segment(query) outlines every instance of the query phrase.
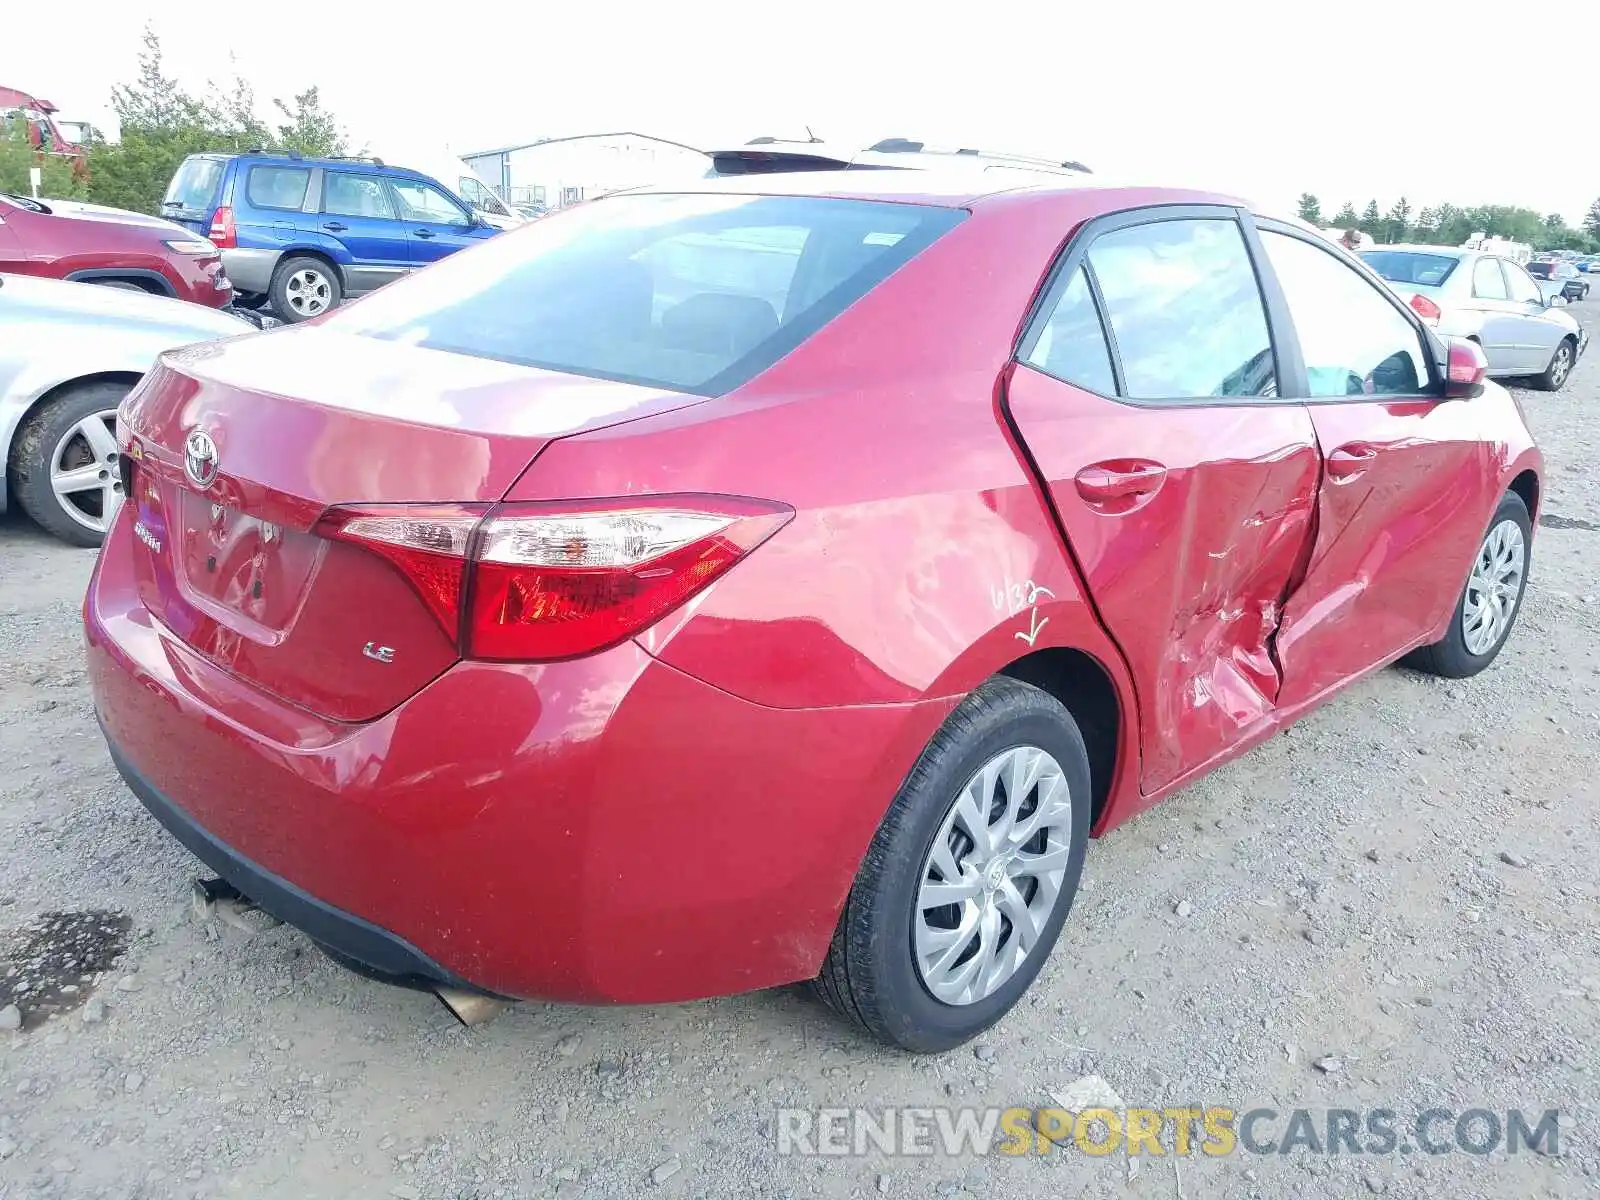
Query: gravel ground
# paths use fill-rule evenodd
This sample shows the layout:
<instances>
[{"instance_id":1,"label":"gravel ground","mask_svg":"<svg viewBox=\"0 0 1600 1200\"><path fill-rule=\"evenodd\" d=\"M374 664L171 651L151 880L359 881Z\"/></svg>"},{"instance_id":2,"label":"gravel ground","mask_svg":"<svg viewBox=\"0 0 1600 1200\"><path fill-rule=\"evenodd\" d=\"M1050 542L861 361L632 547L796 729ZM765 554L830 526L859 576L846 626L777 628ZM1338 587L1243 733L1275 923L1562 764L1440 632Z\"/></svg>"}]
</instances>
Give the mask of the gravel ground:
<instances>
[{"instance_id":1,"label":"gravel ground","mask_svg":"<svg viewBox=\"0 0 1600 1200\"><path fill-rule=\"evenodd\" d=\"M1600 1188L1600 936L1596 932L1600 742L1600 350L1559 394L1522 396L1548 458L1546 519L1520 624L1498 665L1478 680L1452 684L1393 669L1367 680L1278 739L1091 846L1085 892L1033 994L977 1048L916 1060L867 1044L797 992L775 992L679 1007L591 1010L526 1003L471 1031L457 1026L431 996L380 986L340 970L291 929L196 921L187 888L201 870L119 784L96 731L81 664L77 609L93 556L50 542L13 517L0 526L0 959L45 962L52 986L23 997L24 1029L0 1034L0 1197L466 1197L1039 1196L1591 1196ZM1133 1104L1330 1109L1563 1109L1560 1154L1200 1157L1092 1158L1075 1151L1023 1158L780 1158L772 1133L779 1106L1034 1105L1093 1074ZM0 964L0 1000L20 982ZM1572 310L1594 327L1600 301Z\"/></svg>"}]
</instances>

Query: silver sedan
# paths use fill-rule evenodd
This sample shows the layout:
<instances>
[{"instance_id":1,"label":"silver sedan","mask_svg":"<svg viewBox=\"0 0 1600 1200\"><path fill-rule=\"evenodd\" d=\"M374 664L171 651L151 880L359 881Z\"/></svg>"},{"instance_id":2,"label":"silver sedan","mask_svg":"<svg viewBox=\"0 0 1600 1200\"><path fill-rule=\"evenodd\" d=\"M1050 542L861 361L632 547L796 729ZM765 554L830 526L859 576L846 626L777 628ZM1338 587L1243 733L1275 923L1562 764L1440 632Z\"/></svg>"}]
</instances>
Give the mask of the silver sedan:
<instances>
[{"instance_id":1,"label":"silver sedan","mask_svg":"<svg viewBox=\"0 0 1600 1200\"><path fill-rule=\"evenodd\" d=\"M13 500L44 529L77 546L98 546L122 501L114 427L117 406L164 350L195 342L254 331L254 326L240 317L194 304L134 292L0 273L0 513Z\"/></svg>"},{"instance_id":2,"label":"silver sedan","mask_svg":"<svg viewBox=\"0 0 1600 1200\"><path fill-rule=\"evenodd\" d=\"M1587 345L1588 334L1564 308L1565 301L1547 295L1524 268L1508 258L1469 249L1420 245L1388 245L1362 251L1359 256L1441 336L1465 338L1480 343L1489 364L1489 374L1498 377L1529 377L1546 390L1561 389Z\"/></svg>"}]
</instances>

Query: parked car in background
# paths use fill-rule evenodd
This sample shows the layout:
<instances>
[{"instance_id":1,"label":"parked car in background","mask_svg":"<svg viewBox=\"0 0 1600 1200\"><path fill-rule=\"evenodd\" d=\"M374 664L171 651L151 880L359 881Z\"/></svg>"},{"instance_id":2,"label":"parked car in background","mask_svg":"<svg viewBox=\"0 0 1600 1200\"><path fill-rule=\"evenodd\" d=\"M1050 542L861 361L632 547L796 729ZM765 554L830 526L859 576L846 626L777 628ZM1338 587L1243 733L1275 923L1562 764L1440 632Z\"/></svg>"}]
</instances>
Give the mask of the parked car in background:
<instances>
[{"instance_id":1,"label":"parked car in background","mask_svg":"<svg viewBox=\"0 0 1600 1200\"><path fill-rule=\"evenodd\" d=\"M1429 325L1443 336L1463 337L1481 345L1493 377L1531 377L1537 386L1550 390L1562 388L1588 343L1588 332L1570 314L1554 306L1562 302L1544 290L1530 273L1538 264L1525 267L1499 256L1461 248L1420 245L1391 245L1364 251L1359 256Z\"/></svg>"},{"instance_id":2,"label":"parked car in background","mask_svg":"<svg viewBox=\"0 0 1600 1200\"><path fill-rule=\"evenodd\" d=\"M251 303L265 303L280 320L292 323L322 314L346 297L357 296L494 234L495 230L444 187L420 172L385 165L381 160L346 158L309 159L294 155L255 152L244 154L199 154L186 157L172 177L162 203L163 215L206 237L221 249L222 261L235 288Z\"/></svg>"},{"instance_id":3,"label":"parked car in background","mask_svg":"<svg viewBox=\"0 0 1600 1200\"><path fill-rule=\"evenodd\" d=\"M1535 260L1527 265L1528 272L1540 282L1542 291L1549 295L1560 295L1569 302L1581 301L1587 298L1591 286L1573 262L1553 260Z\"/></svg>"},{"instance_id":4,"label":"parked car in background","mask_svg":"<svg viewBox=\"0 0 1600 1200\"><path fill-rule=\"evenodd\" d=\"M178 224L141 214L68 200L39 200L0 192L0 271L89 283L171 297L214 308L227 307L235 297L216 245Z\"/></svg>"},{"instance_id":5,"label":"parked car in background","mask_svg":"<svg viewBox=\"0 0 1600 1200\"><path fill-rule=\"evenodd\" d=\"M98 546L125 493L117 464L114 426L116 407L165 349L251 331L253 325L230 313L142 293L0 273L0 513L13 501L47 531L78 546Z\"/></svg>"},{"instance_id":6,"label":"parked car in background","mask_svg":"<svg viewBox=\"0 0 1600 1200\"><path fill-rule=\"evenodd\" d=\"M1398 658L1453 679L1483 671L1507 641L1527 579L1543 462L1516 404L1469 341L1440 341L1390 289L1317 233L1224 196L1052 176L1029 187L979 172L829 171L650 189L588 200L295 329L167 354L120 414L131 496L100 553L84 606L88 676L112 758L135 795L186 847L255 902L367 971L444 988L583 1002L671 1002L808 980L849 1022L916 1052L950 1049L1001 1019L1044 967L1078 889L1088 839L1287 727L1345 685ZM1121 1001L1092 979L1074 993L1087 1010Z\"/></svg>"}]
</instances>

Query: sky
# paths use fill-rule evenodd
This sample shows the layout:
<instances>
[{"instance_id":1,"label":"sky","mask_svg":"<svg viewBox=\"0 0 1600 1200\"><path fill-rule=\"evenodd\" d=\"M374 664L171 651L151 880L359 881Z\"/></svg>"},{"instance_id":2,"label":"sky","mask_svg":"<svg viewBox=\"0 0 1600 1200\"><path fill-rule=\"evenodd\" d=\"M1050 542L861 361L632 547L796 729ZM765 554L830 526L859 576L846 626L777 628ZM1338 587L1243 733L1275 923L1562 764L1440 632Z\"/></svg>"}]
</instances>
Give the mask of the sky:
<instances>
[{"instance_id":1,"label":"sky","mask_svg":"<svg viewBox=\"0 0 1600 1200\"><path fill-rule=\"evenodd\" d=\"M1502 0L1223 0L1207 4L1166 0L950 4L855 0L522 3L480 0L454 5L385 6L330 0L314 5L218 3L191 9L143 0L79 0L71 35L0 40L0 82L49 98L69 117L111 128L110 86L134 76L141 29L148 23L162 39L169 72L193 88L243 75L263 101L316 84L357 147L441 142L457 153L584 132L637 131L697 145L806 134L857 145L888 136L1082 160L1103 177L1220 190L1282 213L1309 190L1330 218L1344 200L1388 208L1403 194L1414 212L1437 202L1519 204L1578 223L1600 192L1600 158L1594 154L1593 53L1600 45L1600 2L1579 0L1527 6Z\"/></svg>"}]
</instances>

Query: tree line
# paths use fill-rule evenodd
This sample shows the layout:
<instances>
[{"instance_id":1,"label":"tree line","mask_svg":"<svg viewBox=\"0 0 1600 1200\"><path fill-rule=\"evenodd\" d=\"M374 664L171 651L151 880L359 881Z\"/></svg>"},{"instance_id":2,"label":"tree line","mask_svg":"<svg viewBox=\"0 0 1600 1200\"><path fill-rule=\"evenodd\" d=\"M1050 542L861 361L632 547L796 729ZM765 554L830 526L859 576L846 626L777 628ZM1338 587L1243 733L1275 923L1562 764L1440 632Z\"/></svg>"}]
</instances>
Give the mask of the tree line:
<instances>
[{"instance_id":1,"label":"tree line","mask_svg":"<svg viewBox=\"0 0 1600 1200\"><path fill-rule=\"evenodd\" d=\"M1499 205L1464 207L1446 204L1415 211L1404 196L1383 214L1376 200L1371 200L1360 214L1348 200L1332 217L1324 216L1318 197L1306 192L1299 199L1299 218L1320 227L1357 228L1381 243L1415 242L1459 247L1477 232L1527 244L1538 250L1571 250L1583 253L1600 253L1600 198L1591 205L1579 229L1569 226L1561 213L1540 214L1529 208Z\"/></svg>"},{"instance_id":2,"label":"tree line","mask_svg":"<svg viewBox=\"0 0 1600 1200\"><path fill-rule=\"evenodd\" d=\"M314 85L286 100L272 99L272 122L262 120L252 85L237 76L226 86L212 83L205 95L191 93L166 74L159 37L146 28L136 78L113 89L111 105L121 128L118 142L99 141L88 146L87 172L75 173L67 160L54 156L39 157L20 128L0 140L0 191L29 194L29 167L42 167L41 195L76 199L156 215L169 180L187 154L206 152L238 152L255 148L298 152L312 157L346 153L346 133L324 106Z\"/></svg>"}]
</instances>

